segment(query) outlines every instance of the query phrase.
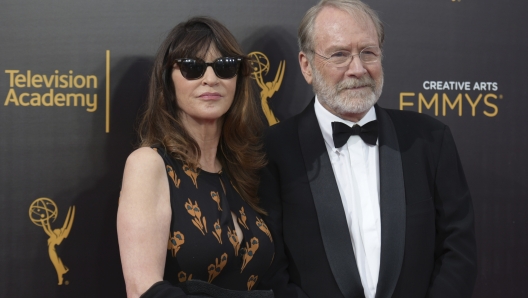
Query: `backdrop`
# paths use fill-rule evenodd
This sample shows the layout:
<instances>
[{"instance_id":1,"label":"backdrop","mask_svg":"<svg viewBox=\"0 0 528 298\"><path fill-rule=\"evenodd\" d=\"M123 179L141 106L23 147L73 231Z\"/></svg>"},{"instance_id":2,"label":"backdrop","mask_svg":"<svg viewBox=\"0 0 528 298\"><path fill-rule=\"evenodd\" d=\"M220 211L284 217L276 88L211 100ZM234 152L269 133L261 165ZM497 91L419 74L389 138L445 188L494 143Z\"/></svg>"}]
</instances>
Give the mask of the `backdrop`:
<instances>
[{"instance_id":1,"label":"backdrop","mask_svg":"<svg viewBox=\"0 0 528 298\"><path fill-rule=\"evenodd\" d=\"M301 111L313 96L311 88L304 82L297 61L296 31L302 16L316 0L126 1L3 0L0 8L0 240L0 297L126 297L120 264L115 224L123 165L135 142L134 123L145 97L147 81L153 57L160 43L174 25L194 15L209 15L223 22L255 60L255 80L267 118L283 120ZM471 190L475 209L479 272L474 297L523 297L528 295L527 253L528 249L527 194L527 126L525 113L528 109L528 17L528 2L507 0L401 0L366 0L379 13L386 26L384 54L385 86L380 102L383 107L417 111L437 118L450 126L455 137Z\"/></svg>"}]
</instances>

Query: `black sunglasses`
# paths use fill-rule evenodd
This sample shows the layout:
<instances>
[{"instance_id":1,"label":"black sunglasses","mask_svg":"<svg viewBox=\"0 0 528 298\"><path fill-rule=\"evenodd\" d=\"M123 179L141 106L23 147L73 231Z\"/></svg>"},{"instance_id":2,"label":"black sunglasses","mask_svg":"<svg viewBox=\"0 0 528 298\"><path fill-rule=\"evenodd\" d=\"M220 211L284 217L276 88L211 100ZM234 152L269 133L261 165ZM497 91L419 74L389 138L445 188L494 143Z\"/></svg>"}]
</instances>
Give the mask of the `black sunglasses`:
<instances>
[{"instance_id":1,"label":"black sunglasses","mask_svg":"<svg viewBox=\"0 0 528 298\"><path fill-rule=\"evenodd\" d=\"M188 80L193 80L201 78L204 74L208 66L212 67L217 77L221 79L229 79L234 77L237 73L241 62L243 58L237 57L220 57L210 63L206 63L204 60L197 58L182 58L174 60L179 67L182 75L182 76Z\"/></svg>"}]
</instances>

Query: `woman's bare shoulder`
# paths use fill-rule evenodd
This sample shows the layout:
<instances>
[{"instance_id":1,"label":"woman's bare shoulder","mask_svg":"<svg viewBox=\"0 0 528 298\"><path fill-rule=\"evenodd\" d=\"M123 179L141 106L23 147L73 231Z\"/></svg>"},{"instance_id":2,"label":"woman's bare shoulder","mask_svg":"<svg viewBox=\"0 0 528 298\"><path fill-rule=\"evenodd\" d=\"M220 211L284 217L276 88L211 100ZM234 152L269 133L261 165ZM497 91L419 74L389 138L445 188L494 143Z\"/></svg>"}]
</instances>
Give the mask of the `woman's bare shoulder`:
<instances>
[{"instance_id":1,"label":"woman's bare shoulder","mask_svg":"<svg viewBox=\"0 0 528 298\"><path fill-rule=\"evenodd\" d=\"M163 159L154 149L147 147L142 147L132 152L128 157L126 162L123 176L121 197L128 197L135 198L139 195L144 198L148 196L152 198L161 193L166 193L165 186L167 183L165 167Z\"/></svg>"},{"instance_id":2,"label":"woman's bare shoulder","mask_svg":"<svg viewBox=\"0 0 528 298\"><path fill-rule=\"evenodd\" d=\"M158 154L156 149L148 147L142 147L133 151L128 157L126 162L126 166L145 167L156 167L164 163L162 157Z\"/></svg>"}]
</instances>

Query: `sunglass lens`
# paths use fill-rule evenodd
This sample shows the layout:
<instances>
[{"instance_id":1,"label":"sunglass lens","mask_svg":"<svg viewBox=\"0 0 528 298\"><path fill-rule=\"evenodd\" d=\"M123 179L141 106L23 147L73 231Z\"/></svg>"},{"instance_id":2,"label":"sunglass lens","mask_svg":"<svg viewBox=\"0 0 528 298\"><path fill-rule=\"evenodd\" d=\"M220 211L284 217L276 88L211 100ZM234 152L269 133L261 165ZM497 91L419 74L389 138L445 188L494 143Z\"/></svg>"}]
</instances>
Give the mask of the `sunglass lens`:
<instances>
[{"instance_id":1,"label":"sunglass lens","mask_svg":"<svg viewBox=\"0 0 528 298\"><path fill-rule=\"evenodd\" d=\"M182 76L186 78L187 79L195 79L199 78L203 75L205 66L203 62L195 60L196 59L184 59L180 64L180 70L182 74Z\"/></svg>"},{"instance_id":2,"label":"sunglass lens","mask_svg":"<svg viewBox=\"0 0 528 298\"><path fill-rule=\"evenodd\" d=\"M239 62L237 58L226 57L222 57L222 58L217 59L214 64L214 68L216 75L220 78L226 79L234 77L237 73L239 65Z\"/></svg>"}]
</instances>

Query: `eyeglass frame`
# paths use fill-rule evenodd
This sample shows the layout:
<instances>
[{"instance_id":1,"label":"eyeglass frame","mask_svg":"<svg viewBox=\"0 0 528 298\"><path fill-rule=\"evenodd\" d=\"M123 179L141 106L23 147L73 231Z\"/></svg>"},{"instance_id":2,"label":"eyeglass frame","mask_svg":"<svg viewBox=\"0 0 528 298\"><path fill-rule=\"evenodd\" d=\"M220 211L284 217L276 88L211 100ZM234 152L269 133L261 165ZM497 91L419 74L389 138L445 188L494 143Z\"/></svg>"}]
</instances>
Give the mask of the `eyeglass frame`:
<instances>
[{"instance_id":1,"label":"eyeglass frame","mask_svg":"<svg viewBox=\"0 0 528 298\"><path fill-rule=\"evenodd\" d=\"M332 55L339 52L346 52L350 53L350 57L349 57L344 61L350 60L346 63L343 62L343 65L338 65L332 61L328 61L332 58L332 56L328 57L325 56L316 52L315 50L311 50L311 52L322 58L329 63L339 68L341 68L348 67L352 61L354 56L358 56L358 57L362 63L368 64L375 63L379 61L381 61L383 54L382 56L382 51L380 47L376 46L368 46L364 48L357 54L352 54L351 52L342 50L343 51L337 51L331 54ZM365 61L361 58L364 51L370 48L375 48L379 49L379 55L378 55L376 60L372 61Z\"/></svg>"}]
</instances>

